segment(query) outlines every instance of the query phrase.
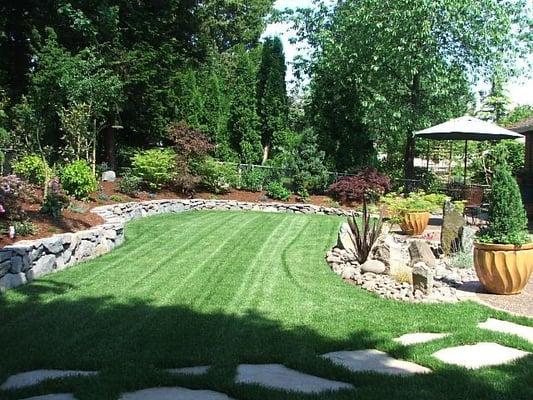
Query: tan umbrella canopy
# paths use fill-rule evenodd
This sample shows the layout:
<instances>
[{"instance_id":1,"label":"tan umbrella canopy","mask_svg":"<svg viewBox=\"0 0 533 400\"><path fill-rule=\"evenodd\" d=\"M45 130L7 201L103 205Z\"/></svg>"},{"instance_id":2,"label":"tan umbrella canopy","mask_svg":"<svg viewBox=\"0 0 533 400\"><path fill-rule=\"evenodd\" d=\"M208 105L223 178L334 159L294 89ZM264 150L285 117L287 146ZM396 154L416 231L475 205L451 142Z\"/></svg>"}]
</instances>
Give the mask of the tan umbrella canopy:
<instances>
[{"instance_id":1,"label":"tan umbrella canopy","mask_svg":"<svg viewBox=\"0 0 533 400\"><path fill-rule=\"evenodd\" d=\"M439 140L465 140L464 170L464 182L466 185L467 153L467 147L468 141L490 141L506 139L514 139L523 138L524 136L518 133L511 131L489 122L484 121L474 117L468 116L457 118L444 123L416 132L415 136L428 139Z\"/></svg>"}]
</instances>

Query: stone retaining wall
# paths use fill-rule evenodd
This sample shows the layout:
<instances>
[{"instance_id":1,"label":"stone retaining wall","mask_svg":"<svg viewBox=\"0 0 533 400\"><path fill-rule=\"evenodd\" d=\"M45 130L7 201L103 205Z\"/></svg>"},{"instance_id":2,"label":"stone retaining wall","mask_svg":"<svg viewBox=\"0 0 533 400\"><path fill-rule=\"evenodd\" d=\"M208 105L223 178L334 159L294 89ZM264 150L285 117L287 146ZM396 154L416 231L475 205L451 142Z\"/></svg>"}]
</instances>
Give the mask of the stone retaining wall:
<instances>
[{"instance_id":1,"label":"stone retaining wall","mask_svg":"<svg viewBox=\"0 0 533 400\"><path fill-rule=\"evenodd\" d=\"M158 200L142 202L135 202L111 205L94 208L92 212L103 217L105 223L89 230L55 235L49 238L42 239L21 241L0 250L0 292L22 285L34 279L50 273L63 270L83 261L89 260L109 252L119 245L124 241L124 226L129 220L165 213L173 213L196 210L244 210L270 212L283 212L299 214L312 214L346 216L352 213L344 210L304 204L264 203L250 203L227 200L178 200Z\"/></svg>"}]
</instances>

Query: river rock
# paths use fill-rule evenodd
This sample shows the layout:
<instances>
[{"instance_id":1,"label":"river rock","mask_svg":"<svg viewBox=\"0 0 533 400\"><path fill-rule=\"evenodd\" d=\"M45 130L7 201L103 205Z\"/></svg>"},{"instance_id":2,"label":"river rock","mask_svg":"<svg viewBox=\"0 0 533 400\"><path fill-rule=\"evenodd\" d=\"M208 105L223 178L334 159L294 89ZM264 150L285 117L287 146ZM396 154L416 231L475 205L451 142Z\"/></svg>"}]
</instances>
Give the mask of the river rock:
<instances>
[{"instance_id":1,"label":"river rock","mask_svg":"<svg viewBox=\"0 0 533 400\"><path fill-rule=\"evenodd\" d=\"M116 180L116 174L114 171L110 170L106 171L105 170L102 174L102 181L106 181L113 182Z\"/></svg>"},{"instance_id":2,"label":"river rock","mask_svg":"<svg viewBox=\"0 0 533 400\"><path fill-rule=\"evenodd\" d=\"M363 273L367 273L382 274L386 272L386 266L382 261L378 260L368 260L363 264L361 266L361 270Z\"/></svg>"}]
</instances>

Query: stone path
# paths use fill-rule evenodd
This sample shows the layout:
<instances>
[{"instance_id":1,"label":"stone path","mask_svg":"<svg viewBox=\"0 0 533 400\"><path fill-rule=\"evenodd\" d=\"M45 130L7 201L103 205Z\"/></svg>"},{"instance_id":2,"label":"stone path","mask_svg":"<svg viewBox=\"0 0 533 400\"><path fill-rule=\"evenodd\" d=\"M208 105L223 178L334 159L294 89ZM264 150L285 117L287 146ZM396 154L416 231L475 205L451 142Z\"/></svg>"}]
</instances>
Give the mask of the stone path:
<instances>
[{"instance_id":1,"label":"stone path","mask_svg":"<svg viewBox=\"0 0 533 400\"><path fill-rule=\"evenodd\" d=\"M20 388L35 385L46 380L53 379L77 376L89 376L96 375L98 372L90 371L60 370L37 370L33 371L25 372L10 376L0 387L0 390L7 390Z\"/></svg>"},{"instance_id":2,"label":"stone path","mask_svg":"<svg viewBox=\"0 0 533 400\"><path fill-rule=\"evenodd\" d=\"M394 359L386 353L376 350L358 350L356 351L347 351L331 352L321 356L336 364L346 368L353 372L372 372L395 375L410 375L422 373L428 373L432 370L411 362Z\"/></svg>"},{"instance_id":3,"label":"stone path","mask_svg":"<svg viewBox=\"0 0 533 400\"><path fill-rule=\"evenodd\" d=\"M193 375L194 376L203 375L207 373L211 366L195 366L193 367L189 367L173 369L167 369L166 372L173 374Z\"/></svg>"},{"instance_id":4,"label":"stone path","mask_svg":"<svg viewBox=\"0 0 533 400\"><path fill-rule=\"evenodd\" d=\"M352 384L325 379L290 369L280 364L260 364L258 365L244 364L238 366L237 370L236 383L256 384L271 388L310 394L343 389L353 389Z\"/></svg>"},{"instance_id":5,"label":"stone path","mask_svg":"<svg viewBox=\"0 0 533 400\"><path fill-rule=\"evenodd\" d=\"M527 352L493 343L482 342L474 345L468 345L442 349L433 354L433 356L445 363L451 364L471 369L476 369L484 367L500 365L514 361L531 354Z\"/></svg>"},{"instance_id":6,"label":"stone path","mask_svg":"<svg viewBox=\"0 0 533 400\"><path fill-rule=\"evenodd\" d=\"M76 400L76 398L71 394L50 394L48 395L36 396L28 398L22 399L20 400Z\"/></svg>"},{"instance_id":7,"label":"stone path","mask_svg":"<svg viewBox=\"0 0 533 400\"><path fill-rule=\"evenodd\" d=\"M234 400L223 393L207 390L194 390L178 387L162 387L160 388L156 388L146 389L134 392L122 394L119 400Z\"/></svg>"},{"instance_id":8,"label":"stone path","mask_svg":"<svg viewBox=\"0 0 533 400\"><path fill-rule=\"evenodd\" d=\"M480 328L502 333L511 334L516 335L532 343L533 343L533 327L529 327L505 321L490 318L485 322L478 325Z\"/></svg>"},{"instance_id":9,"label":"stone path","mask_svg":"<svg viewBox=\"0 0 533 400\"><path fill-rule=\"evenodd\" d=\"M413 333L409 334L406 334L392 340L404 346L408 346L416 344L426 343L431 341L440 339L449 336L449 334L437 333Z\"/></svg>"}]
</instances>

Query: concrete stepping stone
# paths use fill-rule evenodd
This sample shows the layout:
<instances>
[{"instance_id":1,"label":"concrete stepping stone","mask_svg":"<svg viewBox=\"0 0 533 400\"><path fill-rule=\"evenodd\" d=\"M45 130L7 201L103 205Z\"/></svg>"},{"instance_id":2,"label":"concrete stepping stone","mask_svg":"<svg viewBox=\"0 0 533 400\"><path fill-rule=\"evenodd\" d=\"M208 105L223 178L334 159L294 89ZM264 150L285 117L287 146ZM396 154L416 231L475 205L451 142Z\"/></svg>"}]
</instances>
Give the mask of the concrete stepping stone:
<instances>
[{"instance_id":1,"label":"concrete stepping stone","mask_svg":"<svg viewBox=\"0 0 533 400\"><path fill-rule=\"evenodd\" d=\"M20 400L76 400L76 398L71 394L50 394L48 395L36 396L28 398L22 399Z\"/></svg>"},{"instance_id":2,"label":"concrete stepping stone","mask_svg":"<svg viewBox=\"0 0 533 400\"><path fill-rule=\"evenodd\" d=\"M392 340L404 346L409 346L411 345L425 343L443 338L450 334L436 333L413 333L409 334L405 334Z\"/></svg>"},{"instance_id":3,"label":"concrete stepping stone","mask_svg":"<svg viewBox=\"0 0 533 400\"><path fill-rule=\"evenodd\" d=\"M38 384L49 379L54 379L77 376L92 376L98 373L94 371L58 370L46 370L37 370L25 372L10 376L0 387L1 390L6 390L22 388Z\"/></svg>"},{"instance_id":4,"label":"concrete stepping stone","mask_svg":"<svg viewBox=\"0 0 533 400\"><path fill-rule=\"evenodd\" d=\"M478 324L478 327L489 330L497 332L516 335L532 343L533 343L533 327L524 326L506 321L490 318L486 322Z\"/></svg>"},{"instance_id":5,"label":"concrete stepping stone","mask_svg":"<svg viewBox=\"0 0 533 400\"><path fill-rule=\"evenodd\" d=\"M484 342L473 345L468 345L442 349L432 355L444 363L452 364L470 369L476 369L484 367L502 365L529 355L530 353L516 349L500 345L496 343Z\"/></svg>"},{"instance_id":6,"label":"concrete stepping stone","mask_svg":"<svg viewBox=\"0 0 533 400\"><path fill-rule=\"evenodd\" d=\"M237 370L236 383L256 384L271 388L304 393L318 393L326 391L333 391L343 389L353 389L352 385L347 383L330 380L307 374L294 370L288 368L280 364L259 364L255 365L249 364L243 364L238 366Z\"/></svg>"},{"instance_id":7,"label":"concrete stepping stone","mask_svg":"<svg viewBox=\"0 0 533 400\"><path fill-rule=\"evenodd\" d=\"M169 369L165 370L167 372L173 374L191 375L194 376L203 375L207 373L211 366L196 366L192 367L189 367L173 369Z\"/></svg>"},{"instance_id":8,"label":"concrete stepping stone","mask_svg":"<svg viewBox=\"0 0 533 400\"><path fill-rule=\"evenodd\" d=\"M178 387L161 387L159 388L151 388L129 393L122 394L119 400L234 400L223 393L207 390L194 390Z\"/></svg>"},{"instance_id":9,"label":"concrete stepping stone","mask_svg":"<svg viewBox=\"0 0 533 400\"><path fill-rule=\"evenodd\" d=\"M346 351L333 352L322 355L322 357L327 359L336 364L346 368L353 372L373 372L394 375L409 375L427 373L431 372L431 370L418 364L393 358L386 353L373 349L368 350Z\"/></svg>"}]
</instances>

